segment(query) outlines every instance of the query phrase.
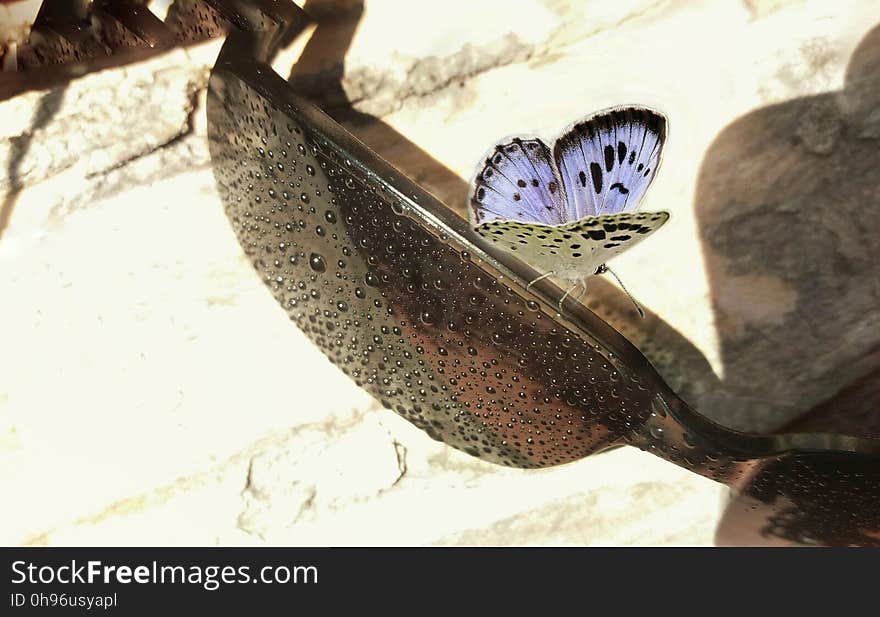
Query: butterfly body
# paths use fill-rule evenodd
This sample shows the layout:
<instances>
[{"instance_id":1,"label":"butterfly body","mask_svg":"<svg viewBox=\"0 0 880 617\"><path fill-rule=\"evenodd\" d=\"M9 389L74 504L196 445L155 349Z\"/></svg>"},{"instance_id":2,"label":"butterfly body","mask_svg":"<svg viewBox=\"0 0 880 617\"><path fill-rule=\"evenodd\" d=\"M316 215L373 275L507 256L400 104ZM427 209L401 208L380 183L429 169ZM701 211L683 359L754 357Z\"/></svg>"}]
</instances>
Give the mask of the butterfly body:
<instances>
[{"instance_id":1,"label":"butterfly body","mask_svg":"<svg viewBox=\"0 0 880 617\"><path fill-rule=\"evenodd\" d=\"M622 107L596 113L574 124L554 142L552 149L538 138L515 137L495 147L475 176L471 193L471 221L477 233L492 244L518 257L540 272L574 284L581 284L588 277L605 271L605 262L634 245L655 231L669 219L668 212L635 212L658 168L666 135L666 120L660 113L641 107Z\"/></svg>"}]
</instances>

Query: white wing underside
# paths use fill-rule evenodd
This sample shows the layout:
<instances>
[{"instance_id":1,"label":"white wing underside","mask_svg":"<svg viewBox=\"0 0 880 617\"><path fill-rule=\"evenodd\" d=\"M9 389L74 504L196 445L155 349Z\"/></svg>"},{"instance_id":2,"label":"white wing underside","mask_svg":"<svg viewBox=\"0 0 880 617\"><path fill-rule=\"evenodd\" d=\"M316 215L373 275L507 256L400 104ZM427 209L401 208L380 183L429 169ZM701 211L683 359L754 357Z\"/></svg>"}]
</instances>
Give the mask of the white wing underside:
<instances>
[{"instance_id":1,"label":"white wing underside","mask_svg":"<svg viewBox=\"0 0 880 617\"><path fill-rule=\"evenodd\" d=\"M669 218L668 211L623 213L590 217L560 225L549 225L516 221L494 220L476 226L475 231L486 240L502 249L520 257L535 269L544 274L552 272L554 277L576 284L595 273L597 268L615 256L630 248L660 228Z\"/></svg>"}]
</instances>

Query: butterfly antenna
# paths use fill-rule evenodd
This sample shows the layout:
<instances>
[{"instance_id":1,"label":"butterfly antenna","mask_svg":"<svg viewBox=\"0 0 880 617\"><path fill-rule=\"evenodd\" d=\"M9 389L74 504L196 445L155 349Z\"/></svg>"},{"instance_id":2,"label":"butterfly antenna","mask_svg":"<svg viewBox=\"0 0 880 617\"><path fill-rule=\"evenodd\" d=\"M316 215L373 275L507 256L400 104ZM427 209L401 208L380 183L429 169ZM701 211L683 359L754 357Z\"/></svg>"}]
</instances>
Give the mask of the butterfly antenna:
<instances>
[{"instance_id":1,"label":"butterfly antenna","mask_svg":"<svg viewBox=\"0 0 880 617\"><path fill-rule=\"evenodd\" d=\"M629 298L637 310L641 318L645 319L645 314L642 308L636 301L632 295L628 291L620 279L617 274L607 266L603 266L604 270L611 273L617 281L620 286Z\"/></svg>"}]
</instances>

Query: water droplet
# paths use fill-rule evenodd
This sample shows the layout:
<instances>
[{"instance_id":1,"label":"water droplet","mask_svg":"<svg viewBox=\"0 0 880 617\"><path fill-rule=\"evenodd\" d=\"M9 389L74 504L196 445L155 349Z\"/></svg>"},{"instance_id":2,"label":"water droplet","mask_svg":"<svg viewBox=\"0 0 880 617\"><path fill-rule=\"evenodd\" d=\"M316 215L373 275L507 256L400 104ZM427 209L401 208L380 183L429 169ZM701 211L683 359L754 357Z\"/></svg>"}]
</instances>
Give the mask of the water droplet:
<instances>
[{"instance_id":1,"label":"water droplet","mask_svg":"<svg viewBox=\"0 0 880 617\"><path fill-rule=\"evenodd\" d=\"M320 254L312 253L309 258L309 265L312 270L316 272L324 272L326 269L326 264L324 259Z\"/></svg>"},{"instance_id":2,"label":"water droplet","mask_svg":"<svg viewBox=\"0 0 880 617\"><path fill-rule=\"evenodd\" d=\"M362 288L359 287L355 288L354 293L356 297L362 299L366 297L366 293L365 292Z\"/></svg>"},{"instance_id":3,"label":"water droplet","mask_svg":"<svg viewBox=\"0 0 880 617\"><path fill-rule=\"evenodd\" d=\"M663 433L663 429L660 427L655 425L650 427L649 431L652 437L656 439L662 439Z\"/></svg>"},{"instance_id":4,"label":"water droplet","mask_svg":"<svg viewBox=\"0 0 880 617\"><path fill-rule=\"evenodd\" d=\"M529 311L535 312L539 310L540 308L539 304L534 301L530 300L526 302L526 306Z\"/></svg>"},{"instance_id":5,"label":"water droplet","mask_svg":"<svg viewBox=\"0 0 880 617\"><path fill-rule=\"evenodd\" d=\"M306 171L308 175L313 176L315 175L315 169L314 167L310 165L306 165Z\"/></svg>"},{"instance_id":6,"label":"water droplet","mask_svg":"<svg viewBox=\"0 0 880 617\"><path fill-rule=\"evenodd\" d=\"M335 223L337 220L336 214L332 211L329 210L325 212L325 220L330 223Z\"/></svg>"},{"instance_id":7,"label":"water droplet","mask_svg":"<svg viewBox=\"0 0 880 617\"><path fill-rule=\"evenodd\" d=\"M364 279L367 286L375 287L379 285L379 278L375 274L371 272L366 272Z\"/></svg>"}]
</instances>

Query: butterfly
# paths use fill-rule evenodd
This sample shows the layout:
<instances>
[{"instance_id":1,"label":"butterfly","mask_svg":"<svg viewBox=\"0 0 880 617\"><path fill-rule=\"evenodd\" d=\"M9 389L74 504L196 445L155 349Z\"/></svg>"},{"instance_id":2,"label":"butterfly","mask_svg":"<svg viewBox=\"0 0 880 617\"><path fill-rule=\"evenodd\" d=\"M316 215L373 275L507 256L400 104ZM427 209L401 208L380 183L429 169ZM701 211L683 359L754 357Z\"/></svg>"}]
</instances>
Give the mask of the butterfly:
<instances>
[{"instance_id":1,"label":"butterfly","mask_svg":"<svg viewBox=\"0 0 880 617\"><path fill-rule=\"evenodd\" d=\"M660 228L670 217L666 211L635 213L658 169L666 136L666 117L659 112L640 106L625 106L597 112L575 123L555 140L552 149L539 138L519 136L497 145L489 152L472 183L470 198L470 221L477 234L499 248L521 259L543 274L527 286L552 275L573 285L559 301L560 312L565 298L581 284L586 294L586 278L609 271L605 262L636 244ZM640 314L645 314L633 299Z\"/></svg>"}]
</instances>

